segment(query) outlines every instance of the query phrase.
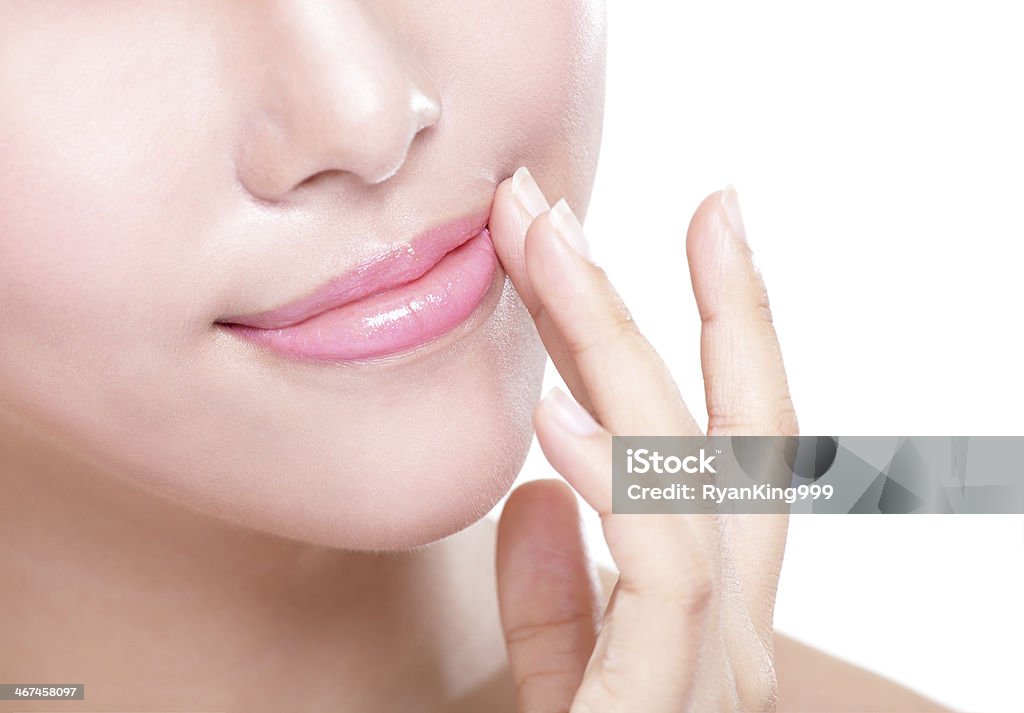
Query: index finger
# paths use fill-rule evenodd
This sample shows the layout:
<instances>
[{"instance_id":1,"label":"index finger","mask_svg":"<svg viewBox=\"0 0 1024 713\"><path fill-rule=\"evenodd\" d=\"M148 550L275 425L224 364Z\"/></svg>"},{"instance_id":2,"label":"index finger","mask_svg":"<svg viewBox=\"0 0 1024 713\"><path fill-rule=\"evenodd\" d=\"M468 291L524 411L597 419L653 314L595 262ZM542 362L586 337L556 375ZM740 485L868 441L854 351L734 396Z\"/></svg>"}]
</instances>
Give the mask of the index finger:
<instances>
[{"instance_id":1,"label":"index finger","mask_svg":"<svg viewBox=\"0 0 1024 713\"><path fill-rule=\"evenodd\" d=\"M580 376L574 366L567 347L560 337L532 284L526 270L525 257L525 236L534 219L551 209L549 203L525 167L520 167L511 178L501 181L496 190L489 222L489 228L495 250L505 270L534 321L547 351L566 384L579 402L593 412L593 405Z\"/></svg>"},{"instance_id":2,"label":"index finger","mask_svg":"<svg viewBox=\"0 0 1024 713\"><path fill-rule=\"evenodd\" d=\"M508 183L506 190L500 185L492 212L492 237L506 270L536 321L540 335L574 396L609 430L619 435L698 435L703 433L687 408L666 365L640 331L603 270L588 259L581 226L564 200L533 218L521 238L513 232L528 220L517 207L533 206L537 209L546 202L529 173L521 169Z\"/></svg>"}]
</instances>

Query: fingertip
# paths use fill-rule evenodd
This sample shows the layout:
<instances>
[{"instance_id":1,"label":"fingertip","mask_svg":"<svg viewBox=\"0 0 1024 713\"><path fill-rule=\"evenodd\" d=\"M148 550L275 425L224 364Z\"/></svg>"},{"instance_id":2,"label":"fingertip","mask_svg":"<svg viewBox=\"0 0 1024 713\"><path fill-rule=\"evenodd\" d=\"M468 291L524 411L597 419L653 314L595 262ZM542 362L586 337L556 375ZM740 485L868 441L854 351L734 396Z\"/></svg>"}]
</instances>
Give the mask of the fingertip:
<instances>
[{"instance_id":1,"label":"fingertip","mask_svg":"<svg viewBox=\"0 0 1024 713\"><path fill-rule=\"evenodd\" d=\"M525 578L529 583L540 573L553 574L573 565L585 550L578 502L575 494L565 482L555 478L544 478L522 484L513 491L505 503L499 520L496 557L500 577Z\"/></svg>"},{"instance_id":2,"label":"fingertip","mask_svg":"<svg viewBox=\"0 0 1024 713\"><path fill-rule=\"evenodd\" d=\"M524 218L519 213L515 200L512 195L512 178L508 177L498 184L493 199L488 225L494 247L499 259L507 271L514 272L517 264L521 265L523 261L523 241L528 223L524 223Z\"/></svg>"},{"instance_id":3,"label":"fingertip","mask_svg":"<svg viewBox=\"0 0 1024 713\"><path fill-rule=\"evenodd\" d=\"M537 299L532 280L527 267L527 250L526 246L528 233L537 222L538 210L547 210L546 201L529 172L522 168L513 175L503 180L496 187L489 220L489 228L493 245L499 261L521 298L531 311L536 307Z\"/></svg>"},{"instance_id":4,"label":"fingertip","mask_svg":"<svg viewBox=\"0 0 1024 713\"><path fill-rule=\"evenodd\" d=\"M740 210L738 196L733 185L712 193L703 200L695 211L687 231L686 251L693 290L702 319L706 319L727 303L745 297L751 286L761 284L761 277L753 260L752 252L746 239L746 230Z\"/></svg>"},{"instance_id":5,"label":"fingertip","mask_svg":"<svg viewBox=\"0 0 1024 713\"><path fill-rule=\"evenodd\" d=\"M524 266L531 285L539 300L549 305L551 310L578 304L578 300L585 299L588 291L587 266L591 266L590 260L581 260L579 251L561 236L555 224L552 210L539 215L529 227L525 235L523 248Z\"/></svg>"},{"instance_id":6,"label":"fingertip","mask_svg":"<svg viewBox=\"0 0 1024 713\"><path fill-rule=\"evenodd\" d=\"M602 477L605 472L610 472L611 434L593 419L588 412L573 399L559 390L553 389L534 411L533 420L538 442L545 457L552 466L565 480L588 504L599 512L609 511L611 498L610 483ZM570 408L563 400L574 405L573 410L577 412L566 413L562 410ZM566 423L568 418L579 419L580 423Z\"/></svg>"},{"instance_id":7,"label":"fingertip","mask_svg":"<svg viewBox=\"0 0 1024 713\"><path fill-rule=\"evenodd\" d=\"M574 436L585 437L594 435L602 431L602 427L584 407L558 387L553 387L542 400L539 408L544 410L551 417L553 424L562 430Z\"/></svg>"},{"instance_id":8,"label":"fingertip","mask_svg":"<svg viewBox=\"0 0 1024 713\"><path fill-rule=\"evenodd\" d=\"M575 494L571 487L564 481L556 478L544 478L527 482L516 488L507 499L503 512L511 517L516 517L523 511L529 511L540 521L551 521L556 515L562 517L568 508L578 513L578 506Z\"/></svg>"},{"instance_id":9,"label":"fingertip","mask_svg":"<svg viewBox=\"0 0 1024 713\"><path fill-rule=\"evenodd\" d=\"M733 235L745 243L747 239L745 225L743 219L739 201L738 193L733 185L731 184L718 193L720 202L726 218Z\"/></svg>"},{"instance_id":10,"label":"fingertip","mask_svg":"<svg viewBox=\"0 0 1024 713\"><path fill-rule=\"evenodd\" d=\"M724 239L731 228L725 210L724 201L729 199L726 195L732 187L708 194L698 206L691 218L687 231L686 245L688 258L692 262L708 250L709 245L714 248L714 244Z\"/></svg>"},{"instance_id":11,"label":"fingertip","mask_svg":"<svg viewBox=\"0 0 1024 713\"><path fill-rule=\"evenodd\" d=\"M547 445L555 442L558 436L559 430L549 408L548 400L548 395L545 395L537 404L534 409L532 415L532 424L539 444L543 452L547 455Z\"/></svg>"}]
</instances>

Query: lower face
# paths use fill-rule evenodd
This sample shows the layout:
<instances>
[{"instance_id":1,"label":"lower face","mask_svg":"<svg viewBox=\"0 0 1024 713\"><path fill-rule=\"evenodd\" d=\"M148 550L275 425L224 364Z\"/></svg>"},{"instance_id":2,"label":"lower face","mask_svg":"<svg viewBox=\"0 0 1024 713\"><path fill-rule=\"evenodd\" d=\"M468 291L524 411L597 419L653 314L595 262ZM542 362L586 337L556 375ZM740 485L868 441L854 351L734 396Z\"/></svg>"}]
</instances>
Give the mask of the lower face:
<instances>
[{"instance_id":1,"label":"lower face","mask_svg":"<svg viewBox=\"0 0 1024 713\"><path fill-rule=\"evenodd\" d=\"M448 261L449 276L433 272L438 288L462 279L474 293L437 312L427 327L359 332L360 318L387 304L351 304L337 343L289 350L226 326L227 318L282 305L350 268L378 247L400 244L423 230L487 210L496 184L526 164L548 194L586 212L600 140L604 52L604 7L587 0L505 2L478 0L295 3L286 5L161 2L82 4L70 13L62 0L0 5L0 315L0 423L23 422L51 437L82 461L97 464L124 488L133 485L224 521L306 541L358 549L400 549L433 541L478 520L508 490L525 457L545 357L534 327L500 267ZM347 139L323 147L325 163L304 165L284 148L262 159L325 169L271 201L254 196L245 179L252 127L270 116L292 123L316 114L273 110L284 91L317 97L317 47L356 47L346 17L357 17L382 38L357 68L372 89L378 60L397 57L431 83L444 109L436 123L414 139L398 171L372 183L343 168Z\"/></svg>"}]
</instances>

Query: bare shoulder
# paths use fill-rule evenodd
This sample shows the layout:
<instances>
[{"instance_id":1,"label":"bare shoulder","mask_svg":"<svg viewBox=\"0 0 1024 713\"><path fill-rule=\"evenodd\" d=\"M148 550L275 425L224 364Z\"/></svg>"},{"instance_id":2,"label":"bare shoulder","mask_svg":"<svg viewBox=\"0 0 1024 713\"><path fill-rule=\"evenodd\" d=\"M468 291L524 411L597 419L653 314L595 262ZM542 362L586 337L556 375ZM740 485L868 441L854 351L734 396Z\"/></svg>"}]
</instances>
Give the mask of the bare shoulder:
<instances>
[{"instance_id":1,"label":"bare shoulder","mask_svg":"<svg viewBox=\"0 0 1024 713\"><path fill-rule=\"evenodd\" d=\"M839 711L843 712L886 711L913 713L922 712L943 712L949 709L884 677L859 667L781 634L775 633L775 660L780 692L779 711Z\"/></svg>"},{"instance_id":2,"label":"bare shoulder","mask_svg":"<svg viewBox=\"0 0 1024 713\"><path fill-rule=\"evenodd\" d=\"M775 659L780 691L778 713L864 713L868 711L900 713L946 712L950 710L892 681L784 635L775 633ZM599 574L605 603L609 597L618 575L612 570L600 567Z\"/></svg>"}]
</instances>

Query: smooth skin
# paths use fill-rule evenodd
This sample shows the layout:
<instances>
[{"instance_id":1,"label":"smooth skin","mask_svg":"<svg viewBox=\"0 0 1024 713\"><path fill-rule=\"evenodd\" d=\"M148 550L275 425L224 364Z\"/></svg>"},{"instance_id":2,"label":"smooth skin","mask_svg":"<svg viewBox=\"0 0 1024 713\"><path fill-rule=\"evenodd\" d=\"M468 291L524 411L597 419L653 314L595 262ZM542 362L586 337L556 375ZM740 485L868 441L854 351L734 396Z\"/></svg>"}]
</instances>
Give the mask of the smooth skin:
<instances>
[{"instance_id":1,"label":"smooth skin","mask_svg":"<svg viewBox=\"0 0 1024 713\"><path fill-rule=\"evenodd\" d=\"M605 515L606 533L623 578L604 572L600 585L586 559L573 492L562 481L533 481L512 493L497 529L488 517L422 549L385 554L311 545L252 530L232 529L170 501L138 497L128 488L100 488L103 475L35 440L28 449L0 428L6 488L0 502L0 552L8 570L0 601L10 616L3 631L11 645L0 651L0 669L6 681L82 681L89 685L89 699L61 710L107 710L280 711L285 710L444 713L653 710L769 710L777 682L779 711L934 711L942 708L884 679L780 636L769 637L782 532L757 519L727 521L728 551L714 523L666 517ZM541 402L534 422L546 454L588 501L607 512L607 437L612 432L670 432L686 425L686 411L663 365L629 321L602 272L557 242L545 200L536 222L511 194L511 181L503 180L493 204L492 231L504 264L536 317L540 332L577 397L591 405L603 427L596 429L582 413L564 421L558 397ZM728 224L718 194L703 203L690 229L690 260L697 289L706 280L704 305L720 304L720 327L704 326L707 334L744 334L726 325L746 324L733 306L755 281L750 261L722 262ZM757 399L725 391L721 421ZM705 374L712 373L726 341L706 342ZM14 703L0 710L54 710L46 701ZM610 391L616 381L633 384L643 398ZM567 320L563 290L581 290ZM758 347L745 341L735 357L740 366ZM770 549L759 539L766 530L780 538Z\"/></svg>"},{"instance_id":2,"label":"smooth skin","mask_svg":"<svg viewBox=\"0 0 1024 713\"><path fill-rule=\"evenodd\" d=\"M522 169L498 187L491 226L499 256L536 323L544 343L576 400L554 390L539 405L533 417L540 446L553 466L598 514L619 574L605 609L580 536L575 496L557 480L535 481L519 487L510 497L500 521L497 545L497 571L500 611L520 713L641 711L910 710L944 710L931 702L892 686L835 689L842 697L812 687L798 692L799 677L777 673L773 612L788 523L786 515L630 515L611 512L611 439L613 435L703 435L663 362L641 333L602 269L588 260L582 228L563 200L550 210L535 181ZM728 189L705 198L690 223L686 246L692 283L702 323L701 349L710 435L797 435L798 427L765 288L747 243L735 191ZM803 658L787 645L788 660L796 665Z\"/></svg>"},{"instance_id":3,"label":"smooth skin","mask_svg":"<svg viewBox=\"0 0 1024 713\"><path fill-rule=\"evenodd\" d=\"M275 307L424 229L493 204L497 248L574 393L601 421L604 431L581 437L559 431L548 401L536 417L548 453L592 499L603 433L694 430L663 366L643 340L615 324L623 315L601 273L550 243L549 217L526 239L533 218L549 210L542 195L533 215L518 206L505 179L525 162L547 190L585 217L599 154L604 102L605 8L600 0L291 0L102 2L0 1L0 582L3 640L0 681L84 681L89 699L60 705L62 711L138 710L506 713L516 699L499 613L493 521L483 517L512 486L532 441L531 421L546 357L528 312L510 288L473 331L383 364L323 368L279 360L224 332L220 318ZM559 629L572 656L554 662L529 642L529 626L549 624L554 600L583 591L565 484L530 484L511 497L502 526L501 604L521 638L512 658L517 679L558 685L538 706L572 696L582 682L551 678L552 667L576 672L597 635L578 626ZM745 659L688 640L625 640L639 595L658 598L657 583L692 599L696 568L709 567L712 593L688 618L707 622L724 601L718 571L710 543L633 552L639 526L652 541L717 534L639 518L608 529L636 595L619 586L607 651L646 663L663 656L689 656L694 694L717 701L715 665L739 678ZM800 699L804 710L867 710L865 676L777 637L774 654L782 707L818 686L821 697ZM690 257L706 305L727 296L713 248ZM568 288L582 292L584 338L558 319L566 305L548 303ZM699 213L697 246L715 246L725 215L713 200ZM740 368L722 376L720 429L734 416ZM676 631L707 641L728 628L676 623ZM0 710L53 711L52 702L0 702ZM656 584L641 564L656 556L669 562ZM729 353L729 317L708 353ZM745 334L735 359L752 359L753 345ZM910 710L879 694L875 709ZM748 571L772 572L767 556ZM738 631L745 642L765 633Z\"/></svg>"}]
</instances>

